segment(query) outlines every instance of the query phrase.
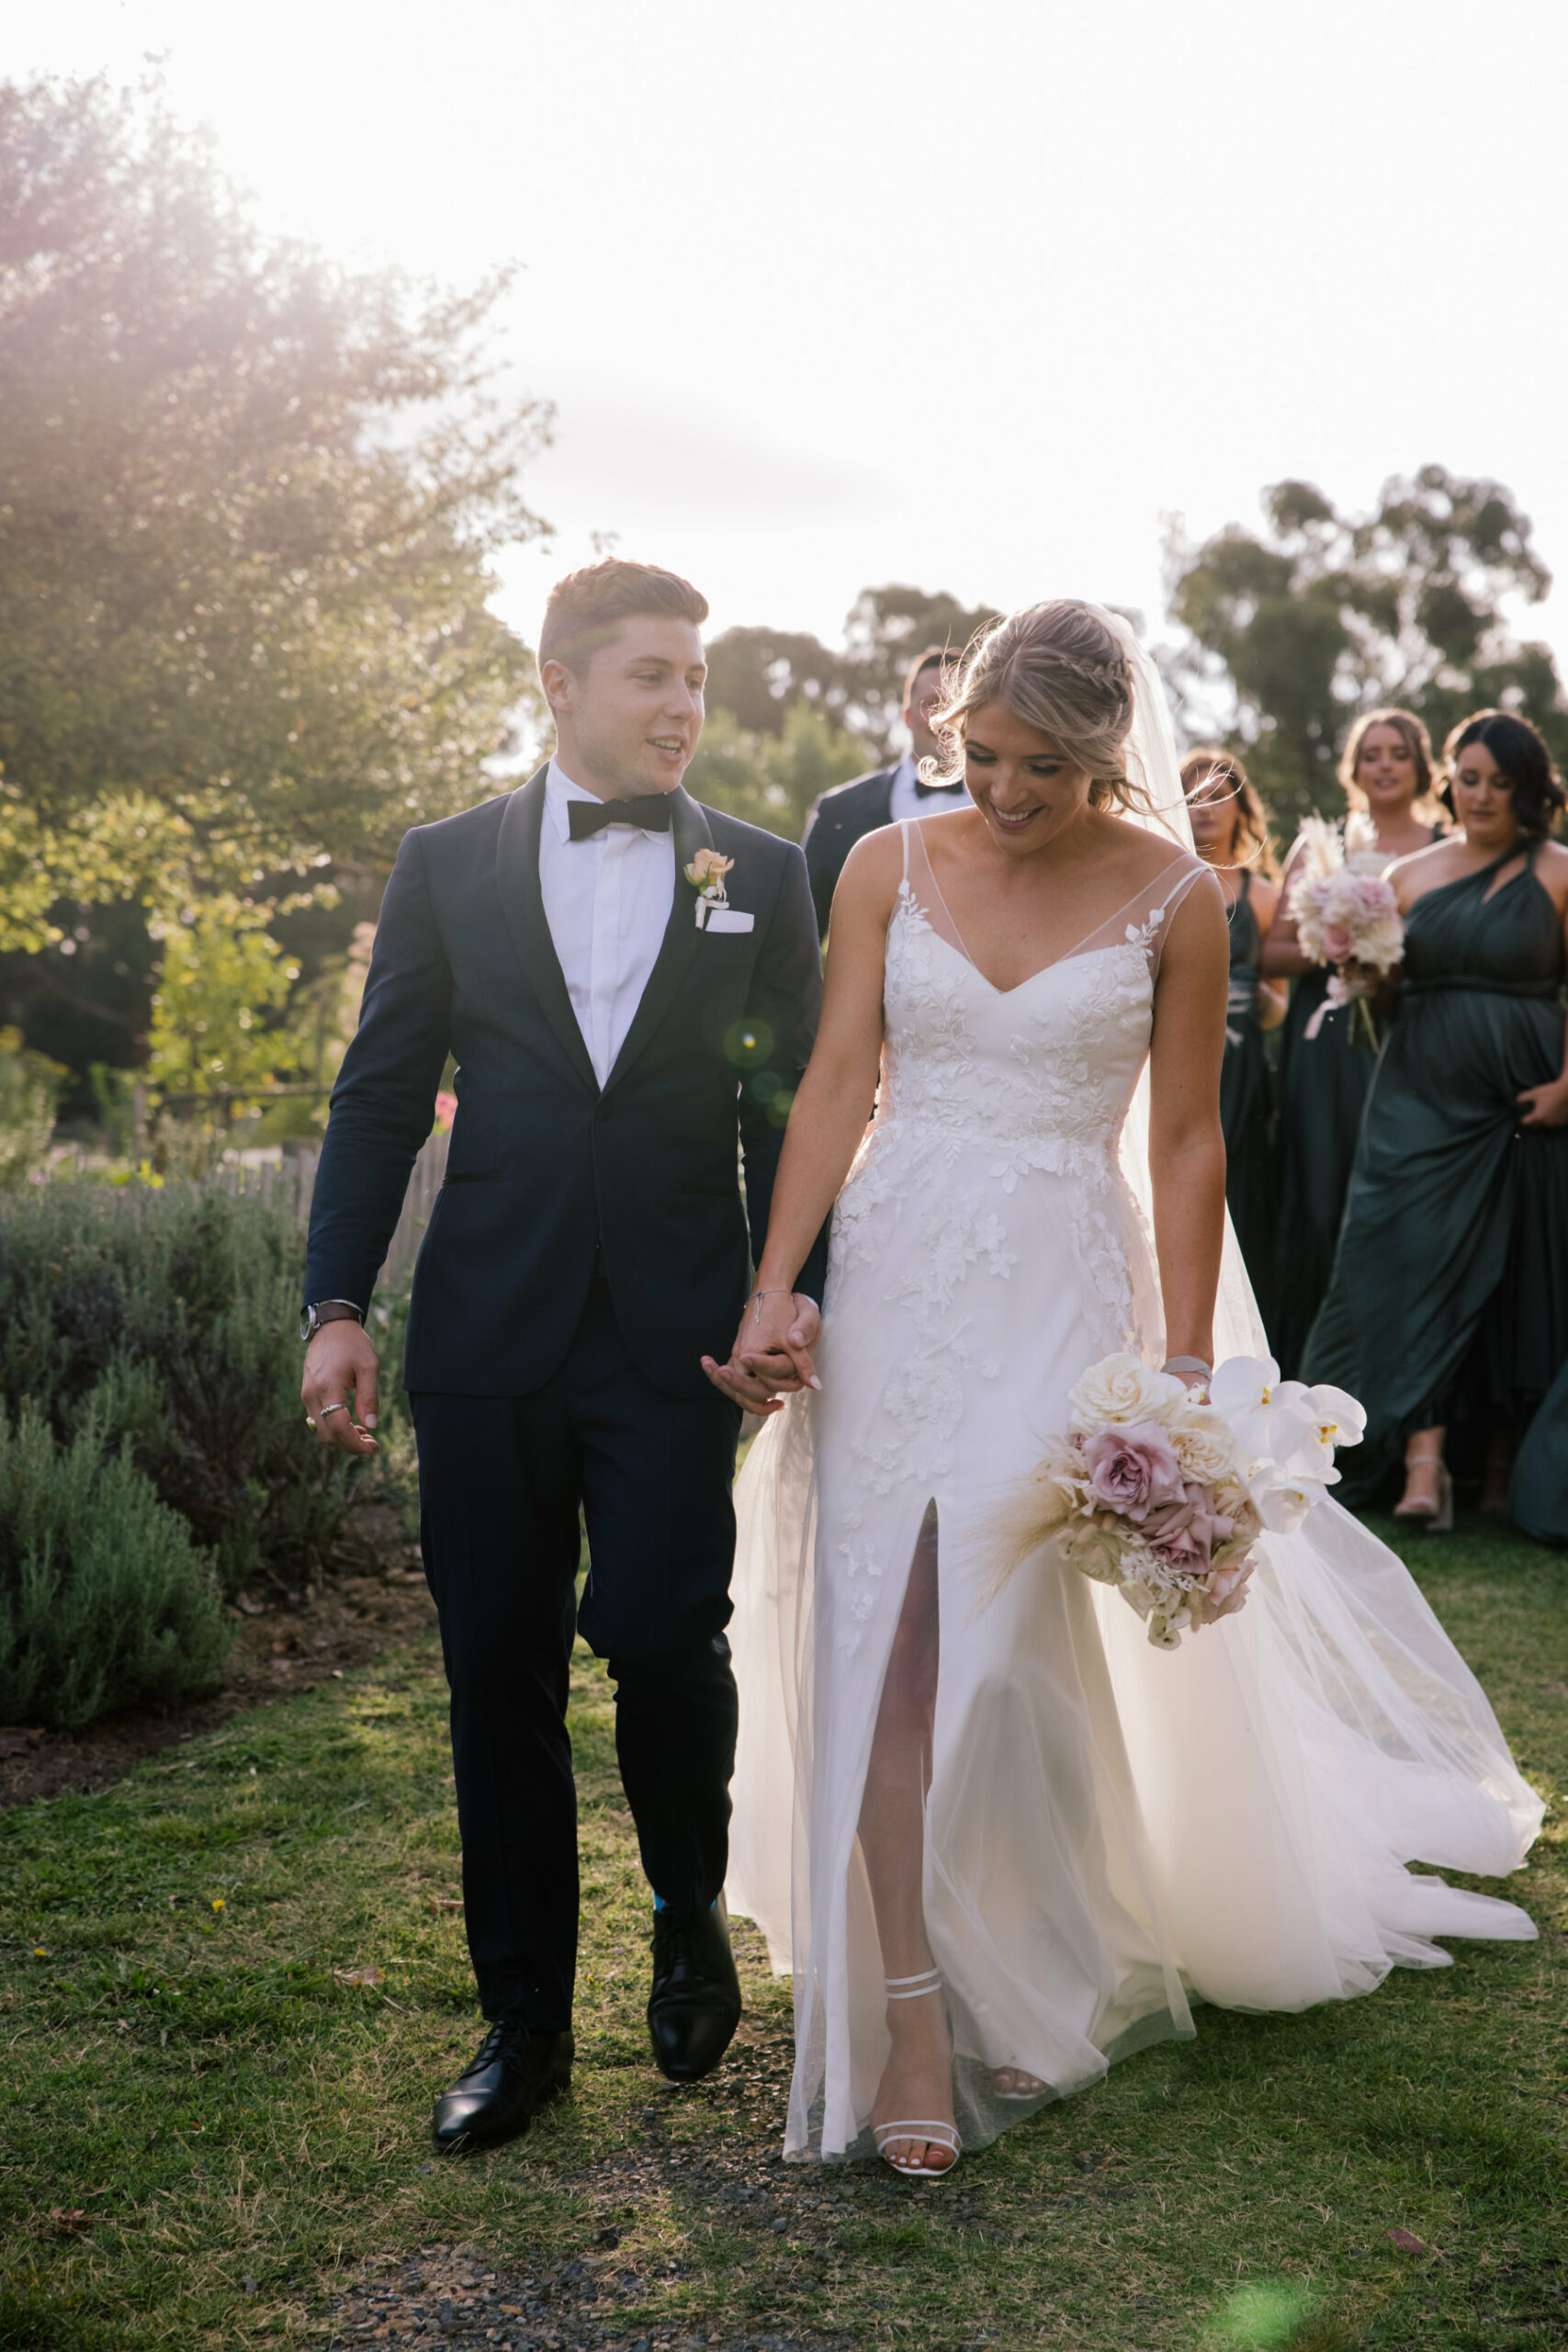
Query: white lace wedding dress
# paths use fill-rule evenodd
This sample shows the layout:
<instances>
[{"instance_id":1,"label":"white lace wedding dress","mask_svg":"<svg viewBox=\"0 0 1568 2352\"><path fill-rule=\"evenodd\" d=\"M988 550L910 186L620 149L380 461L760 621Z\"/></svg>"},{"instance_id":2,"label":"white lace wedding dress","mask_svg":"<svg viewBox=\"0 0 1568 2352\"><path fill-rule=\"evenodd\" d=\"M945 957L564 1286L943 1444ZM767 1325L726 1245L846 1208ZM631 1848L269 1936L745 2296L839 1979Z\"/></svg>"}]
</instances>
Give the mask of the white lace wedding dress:
<instances>
[{"instance_id":1,"label":"white lace wedding dress","mask_svg":"<svg viewBox=\"0 0 1568 2352\"><path fill-rule=\"evenodd\" d=\"M1042 1551L989 1607L980 1603L993 1513L1066 1422L1066 1391L1090 1362L1128 1347L1156 1365L1165 1354L1138 1112L1161 938L1202 867L1176 841L1154 887L1068 956L1004 993L976 969L941 901L915 825L886 943L885 1065L878 1109L836 1208L819 1366L823 1385L765 1426L741 1476L733 1640L742 1704L728 1903L763 1927L776 1970L793 1971L797 2048L785 2143L788 2155L868 2154L871 2107L887 2054L883 1965L858 1824L883 1686L922 1526L935 1503L934 1713L924 1778L924 1923L953 2022L955 2112L965 2147L1100 2076L1113 2059L1155 2039L1192 2034L1191 2002L1282 2011L1373 1989L1393 1964L1443 1965L1434 1936L1532 1937L1518 1908L1405 1868L1413 1860L1494 1877L1519 1867L1542 1816L1478 1687L1396 1557L1334 1504L1319 1507L1296 1539L1266 1538L1247 1610L1166 1654L1122 1599ZM1233 1241L1228 1243L1219 1353L1266 1351ZM1033 2100L999 2097L993 2070L1021 2069L1045 2086Z\"/></svg>"}]
</instances>

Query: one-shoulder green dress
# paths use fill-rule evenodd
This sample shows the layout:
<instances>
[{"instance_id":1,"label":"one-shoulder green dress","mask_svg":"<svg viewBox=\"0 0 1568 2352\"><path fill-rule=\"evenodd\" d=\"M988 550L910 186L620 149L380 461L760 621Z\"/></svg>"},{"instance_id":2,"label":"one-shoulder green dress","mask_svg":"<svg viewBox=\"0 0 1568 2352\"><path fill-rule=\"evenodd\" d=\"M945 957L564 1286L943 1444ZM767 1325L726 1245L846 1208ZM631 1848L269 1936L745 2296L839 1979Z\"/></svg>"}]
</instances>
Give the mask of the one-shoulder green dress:
<instances>
[{"instance_id":1,"label":"one-shoulder green dress","mask_svg":"<svg viewBox=\"0 0 1568 2352\"><path fill-rule=\"evenodd\" d=\"M1273 1128L1272 1083L1257 1002L1262 935L1251 897L1251 875L1243 873L1236 899L1229 909L1230 958L1225 1047L1221 1077L1220 1107L1226 1154L1226 1202L1265 1326L1271 1327L1273 1261L1279 1204Z\"/></svg>"},{"instance_id":2,"label":"one-shoulder green dress","mask_svg":"<svg viewBox=\"0 0 1568 2352\"><path fill-rule=\"evenodd\" d=\"M1562 924L1533 860L1499 883L1517 849L1477 872L1425 894L1407 916L1400 1007L1378 1060L1364 1114L1330 1286L1306 1349L1305 1377L1335 1384L1359 1398L1370 1415L1364 1444L1341 1457L1341 1498L1353 1505L1371 1499L1397 1465L1409 1431L1465 1417L1529 1426L1524 1449L1533 1532L1550 1533L1554 1518L1568 1531L1568 1491L1552 1491L1551 1460L1568 1461L1547 1423L1568 1409L1568 1387L1554 1388L1568 1351L1568 1129L1522 1129L1518 1092L1556 1078L1562 1069L1564 955Z\"/></svg>"}]
</instances>

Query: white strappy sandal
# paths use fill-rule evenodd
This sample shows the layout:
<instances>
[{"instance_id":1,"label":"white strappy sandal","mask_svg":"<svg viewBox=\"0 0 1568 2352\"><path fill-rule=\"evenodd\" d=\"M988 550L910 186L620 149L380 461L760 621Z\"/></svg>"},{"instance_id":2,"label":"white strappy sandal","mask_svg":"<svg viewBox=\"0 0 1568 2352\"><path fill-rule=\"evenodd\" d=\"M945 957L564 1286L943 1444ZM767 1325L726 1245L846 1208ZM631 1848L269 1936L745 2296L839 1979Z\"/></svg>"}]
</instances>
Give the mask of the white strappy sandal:
<instances>
[{"instance_id":1,"label":"white strappy sandal","mask_svg":"<svg viewBox=\"0 0 1568 2352\"><path fill-rule=\"evenodd\" d=\"M874 2138L877 2152L892 2169L903 2177L935 2182L943 2178L953 2170L963 2147L955 2124L940 2119L914 2119L892 2121L874 2127ZM940 1972L934 1968L914 1976L885 1980L888 2002L919 1998L942 1990ZM949 2149L953 2162L934 2170L925 2164L912 2164L889 2152L898 2142L918 2141Z\"/></svg>"}]
</instances>

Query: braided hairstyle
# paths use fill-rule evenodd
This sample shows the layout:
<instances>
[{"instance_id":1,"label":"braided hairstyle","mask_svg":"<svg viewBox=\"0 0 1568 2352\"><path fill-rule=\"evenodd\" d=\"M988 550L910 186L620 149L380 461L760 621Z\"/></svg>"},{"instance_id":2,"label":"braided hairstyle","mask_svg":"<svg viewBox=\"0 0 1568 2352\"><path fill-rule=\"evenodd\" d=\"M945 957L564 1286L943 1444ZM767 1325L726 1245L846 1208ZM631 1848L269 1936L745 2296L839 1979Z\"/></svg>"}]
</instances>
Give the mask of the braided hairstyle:
<instances>
[{"instance_id":1,"label":"braided hairstyle","mask_svg":"<svg viewBox=\"0 0 1568 2352\"><path fill-rule=\"evenodd\" d=\"M931 725L943 745L943 760L927 763L946 783L963 780L964 725L968 713L999 701L1019 718L1052 740L1070 762L1090 776L1089 804L1098 808L1153 807L1144 786L1130 775L1125 753L1135 713L1132 670L1121 641L1089 606L1075 600L1052 600L1010 614L976 637L965 653Z\"/></svg>"}]
</instances>

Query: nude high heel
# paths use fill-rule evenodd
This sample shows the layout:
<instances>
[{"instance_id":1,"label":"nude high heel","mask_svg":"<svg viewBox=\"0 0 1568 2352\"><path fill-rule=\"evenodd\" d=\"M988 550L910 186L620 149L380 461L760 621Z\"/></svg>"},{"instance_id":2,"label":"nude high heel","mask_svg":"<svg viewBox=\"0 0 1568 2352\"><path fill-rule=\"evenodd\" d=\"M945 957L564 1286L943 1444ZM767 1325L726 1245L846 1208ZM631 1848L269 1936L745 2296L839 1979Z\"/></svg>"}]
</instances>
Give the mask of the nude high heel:
<instances>
[{"instance_id":1,"label":"nude high heel","mask_svg":"<svg viewBox=\"0 0 1568 2352\"><path fill-rule=\"evenodd\" d=\"M1426 1532L1449 1532L1453 1529L1454 1497L1452 1478L1439 1453L1421 1453L1406 1458L1406 1470L1420 1463L1434 1462L1438 1464L1436 1500L1431 1504L1419 1499L1413 1503L1403 1500L1395 1508L1393 1515L1397 1519L1421 1527Z\"/></svg>"}]
</instances>

